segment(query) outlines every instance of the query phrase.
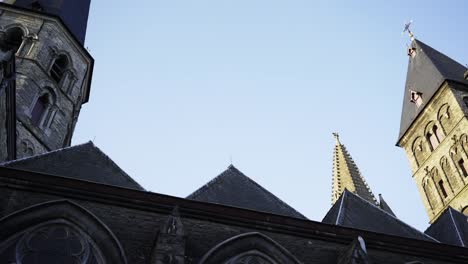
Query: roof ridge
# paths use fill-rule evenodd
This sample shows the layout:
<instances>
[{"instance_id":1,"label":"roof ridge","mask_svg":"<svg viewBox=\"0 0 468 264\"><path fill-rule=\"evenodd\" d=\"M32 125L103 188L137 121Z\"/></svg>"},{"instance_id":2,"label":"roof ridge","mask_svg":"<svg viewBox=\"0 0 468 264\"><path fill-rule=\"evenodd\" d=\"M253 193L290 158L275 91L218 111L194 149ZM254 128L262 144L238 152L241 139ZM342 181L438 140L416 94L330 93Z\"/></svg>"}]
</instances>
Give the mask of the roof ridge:
<instances>
[{"instance_id":1,"label":"roof ridge","mask_svg":"<svg viewBox=\"0 0 468 264\"><path fill-rule=\"evenodd\" d=\"M458 225L453 216L452 211L454 210L450 205L448 209L448 210L452 221L454 226L455 226L455 230L457 234L457 236L460 241L463 247L464 245L465 247L465 244L463 240L459 230Z\"/></svg>"},{"instance_id":2,"label":"roof ridge","mask_svg":"<svg viewBox=\"0 0 468 264\"><path fill-rule=\"evenodd\" d=\"M243 173L235 167L232 165L231 165L233 169L234 169L238 172L244 177L252 183L254 184L265 192L269 194L276 200L283 205L292 210L299 215L307 219L306 217L281 199L258 183Z\"/></svg>"},{"instance_id":3,"label":"roof ridge","mask_svg":"<svg viewBox=\"0 0 468 264\"><path fill-rule=\"evenodd\" d=\"M468 69L466 66L460 63L454 59L442 52L434 48L429 45L418 39L415 39L415 41L418 45L423 46L422 48L426 47L431 51L435 52L435 54L440 55L441 55L445 58L443 59L447 59L451 62L452 62L459 65L457 66L465 67L463 68ZM423 49L422 49L425 54L430 58L433 63L433 64L437 69L441 75L443 75L443 71L442 71L438 62L440 61L438 60L434 60L437 58L434 58ZM463 78L463 76L460 76L460 78Z\"/></svg>"},{"instance_id":4,"label":"roof ridge","mask_svg":"<svg viewBox=\"0 0 468 264\"><path fill-rule=\"evenodd\" d=\"M0 166L3 166L13 164L24 161L29 160L34 160L43 157L48 156L55 153L74 148L82 147L87 145L90 144L94 146L94 144L91 140L87 142L76 145L66 147L42 153L37 155L29 156L14 160L8 161L1 163L0 162Z\"/></svg>"},{"instance_id":5,"label":"roof ridge","mask_svg":"<svg viewBox=\"0 0 468 264\"><path fill-rule=\"evenodd\" d=\"M241 171L231 164L227 169L198 189L191 194L186 197L188 199L195 199L202 193L212 185L217 182L230 172L231 172L235 175L240 176L244 179L248 181L259 189L263 192L267 194L275 200L275 202L280 204L284 207L293 212L297 215L307 219L303 214L299 212L288 204L272 193L255 181L246 175Z\"/></svg>"},{"instance_id":6,"label":"roof ridge","mask_svg":"<svg viewBox=\"0 0 468 264\"><path fill-rule=\"evenodd\" d=\"M344 191L342 196L341 199L340 206L337 214L336 225L338 225L340 223L342 210L346 208L343 208L343 206L345 198L347 192L349 192L345 187L345 191Z\"/></svg>"},{"instance_id":7,"label":"roof ridge","mask_svg":"<svg viewBox=\"0 0 468 264\"><path fill-rule=\"evenodd\" d=\"M186 199L191 199L195 198L203 191L210 186L218 181L222 176L228 172L231 167L236 168L231 164L228 168L209 181L201 187L196 190L187 196Z\"/></svg>"},{"instance_id":8,"label":"roof ridge","mask_svg":"<svg viewBox=\"0 0 468 264\"><path fill-rule=\"evenodd\" d=\"M142 189L146 191L146 189L144 188L136 181L129 175L127 174L125 170L124 170L117 164L106 154L98 147L91 141L90 142L92 147L93 147L98 150L99 154L106 159L106 161L110 163L113 166L117 168L121 172L123 176L138 186Z\"/></svg>"}]
</instances>

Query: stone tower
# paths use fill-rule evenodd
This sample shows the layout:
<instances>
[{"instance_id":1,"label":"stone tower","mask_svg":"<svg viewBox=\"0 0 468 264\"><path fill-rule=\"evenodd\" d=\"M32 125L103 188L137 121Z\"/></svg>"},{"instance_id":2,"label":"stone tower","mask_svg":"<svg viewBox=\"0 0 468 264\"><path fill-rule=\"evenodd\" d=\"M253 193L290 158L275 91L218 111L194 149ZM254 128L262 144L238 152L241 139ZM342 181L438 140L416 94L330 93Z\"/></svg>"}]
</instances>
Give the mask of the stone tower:
<instances>
[{"instance_id":1,"label":"stone tower","mask_svg":"<svg viewBox=\"0 0 468 264\"><path fill-rule=\"evenodd\" d=\"M405 150L413 173L413 178L416 183L431 223L435 221L446 208L451 207L468 214L468 120L468 93L467 68L447 56L418 40L414 38L408 51L409 61L399 136L397 144Z\"/></svg>"},{"instance_id":2,"label":"stone tower","mask_svg":"<svg viewBox=\"0 0 468 264\"><path fill-rule=\"evenodd\" d=\"M336 141L333 157L333 176L332 199L332 205L336 202L345 189L356 194L371 203L377 205L377 202L374 195L361 174L357 166L343 144L340 141L338 133L334 133Z\"/></svg>"},{"instance_id":3,"label":"stone tower","mask_svg":"<svg viewBox=\"0 0 468 264\"><path fill-rule=\"evenodd\" d=\"M0 4L0 43L3 77L7 74L9 66L8 62L12 63L16 69L13 74L14 82L2 77L0 89L0 162L12 158L21 158L54 150L69 146L82 104L88 102L94 61L83 45L85 36L90 0L69 1L47 0L36 1L28 0L10 0ZM7 144L16 141L14 153L8 153ZM7 91L14 91L14 100L7 100ZM10 119L14 118L13 126Z\"/></svg>"}]
</instances>

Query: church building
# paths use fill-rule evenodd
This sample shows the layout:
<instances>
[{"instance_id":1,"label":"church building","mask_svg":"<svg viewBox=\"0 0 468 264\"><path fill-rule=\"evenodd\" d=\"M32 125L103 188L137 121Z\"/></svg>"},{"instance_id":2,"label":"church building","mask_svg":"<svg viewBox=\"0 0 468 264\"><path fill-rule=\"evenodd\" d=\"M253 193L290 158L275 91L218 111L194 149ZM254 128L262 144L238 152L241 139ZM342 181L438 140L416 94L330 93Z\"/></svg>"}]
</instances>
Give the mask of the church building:
<instances>
[{"instance_id":1,"label":"church building","mask_svg":"<svg viewBox=\"0 0 468 264\"><path fill-rule=\"evenodd\" d=\"M212 180L184 198L149 192L126 173L92 142L71 146L71 141L81 108L89 100L94 59L84 46L91 0L7 0L0 3L0 264L76 263L83 264L308 264L316 263L365 264L468 263L468 95L468 73L467 68L414 37L408 51L409 63L404 95L400 130L396 145L404 149L411 165L413 176L432 225L426 230L418 230L401 221L381 195L375 196L338 134L334 134L332 206L321 222L310 220L232 165Z\"/></svg>"}]
</instances>

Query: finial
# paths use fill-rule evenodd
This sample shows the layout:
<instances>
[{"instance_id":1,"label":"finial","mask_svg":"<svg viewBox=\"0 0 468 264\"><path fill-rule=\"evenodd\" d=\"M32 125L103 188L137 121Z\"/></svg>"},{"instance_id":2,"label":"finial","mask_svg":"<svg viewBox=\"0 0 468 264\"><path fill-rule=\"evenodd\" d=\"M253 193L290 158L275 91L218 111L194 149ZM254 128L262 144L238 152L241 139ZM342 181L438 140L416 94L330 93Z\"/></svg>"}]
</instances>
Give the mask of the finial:
<instances>
[{"instance_id":1,"label":"finial","mask_svg":"<svg viewBox=\"0 0 468 264\"><path fill-rule=\"evenodd\" d=\"M338 144L340 144L339 135L337 132L333 132L332 134L335 138Z\"/></svg>"},{"instance_id":2,"label":"finial","mask_svg":"<svg viewBox=\"0 0 468 264\"><path fill-rule=\"evenodd\" d=\"M411 31L410 26L411 26L413 22L411 19L409 22L405 23L403 33L406 32L408 32L408 34L412 42L414 39L414 33Z\"/></svg>"}]
</instances>

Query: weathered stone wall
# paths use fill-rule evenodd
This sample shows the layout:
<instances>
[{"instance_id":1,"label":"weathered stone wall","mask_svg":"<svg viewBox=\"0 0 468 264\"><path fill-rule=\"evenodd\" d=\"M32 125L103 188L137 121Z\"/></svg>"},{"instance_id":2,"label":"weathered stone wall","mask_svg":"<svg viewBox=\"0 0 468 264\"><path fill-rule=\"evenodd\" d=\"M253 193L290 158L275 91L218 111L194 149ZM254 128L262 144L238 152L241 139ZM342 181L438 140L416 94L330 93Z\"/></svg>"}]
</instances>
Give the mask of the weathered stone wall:
<instances>
[{"instance_id":1,"label":"weathered stone wall","mask_svg":"<svg viewBox=\"0 0 468 264\"><path fill-rule=\"evenodd\" d=\"M4 90L0 89L0 162L6 160L7 158L7 141L6 128L6 94Z\"/></svg>"},{"instance_id":2,"label":"weathered stone wall","mask_svg":"<svg viewBox=\"0 0 468 264\"><path fill-rule=\"evenodd\" d=\"M88 88L89 70L93 60L83 51L83 47L74 39L59 21L54 18L17 10L13 8L6 8L0 16L0 31L5 31L13 27L18 27L23 30L25 37L22 45L16 55L17 83L17 106L18 134L17 142L18 152L18 158L38 154L68 146L83 102ZM59 55L65 55L70 62L61 81L57 83L49 74L52 64ZM48 106L38 125L34 124L31 119L33 108L39 97L48 93L50 100Z\"/></svg>"},{"instance_id":3,"label":"weathered stone wall","mask_svg":"<svg viewBox=\"0 0 468 264\"><path fill-rule=\"evenodd\" d=\"M468 111L461 98L466 93L455 89L454 84L445 83L439 90L414 123L400 142L406 153L413 172L413 177L418 187L423 202L432 223L449 205L460 211L468 204L466 189L468 181L459 163L461 158L468 163L468 158L466 154L468 150L468 122L465 116ZM439 130L440 144L433 149L426 135L430 132L435 124Z\"/></svg>"},{"instance_id":4,"label":"weathered stone wall","mask_svg":"<svg viewBox=\"0 0 468 264\"><path fill-rule=\"evenodd\" d=\"M254 225L247 227L234 224L222 224L215 221L210 221L188 218L181 214L181 220L183 225L186 243L185 254L185 264L197 264L204 255L214 247L224 241L238 235L250 232L259 232L274 240L290 252L302 263L336 263L340 255L347 249L349 245L311 238L290 235L272 230L257 229ZM128 263L141 264L151 263L150 260L160 229L164 226L169 214L163 214L141 209L130 208L113 204L111 200L105 203L80 199L71 200L88 210L92 213L113 232L124 249ZM35 192L31 192L5 187L0 187L0 192L5 194L0 200L0 218L19 210L42 203L50 201L66 199L66 197ZM420 261L424 263L453 263L429 259L422 257L369 248L368 253L372 263L386 264L403 263L414 261Z\"/></svg>"}]
</instances>

